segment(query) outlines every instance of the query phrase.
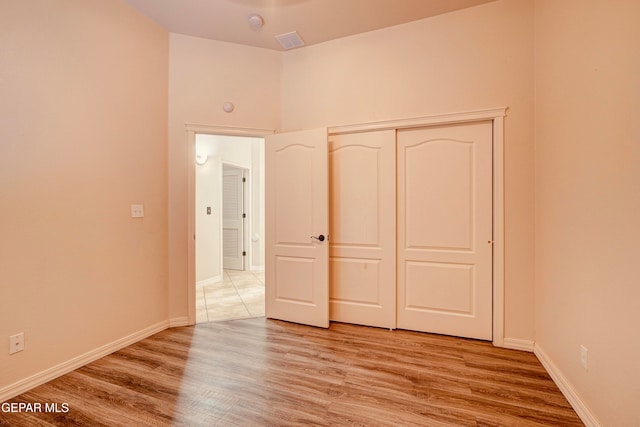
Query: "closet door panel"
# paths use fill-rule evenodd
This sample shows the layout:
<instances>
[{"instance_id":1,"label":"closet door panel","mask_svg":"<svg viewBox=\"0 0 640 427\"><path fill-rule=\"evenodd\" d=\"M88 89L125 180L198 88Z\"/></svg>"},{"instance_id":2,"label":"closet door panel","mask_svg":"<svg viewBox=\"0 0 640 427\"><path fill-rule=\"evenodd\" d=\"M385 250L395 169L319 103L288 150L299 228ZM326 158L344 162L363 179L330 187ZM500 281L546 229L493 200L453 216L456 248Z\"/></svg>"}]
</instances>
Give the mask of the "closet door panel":
<instances>
[{"instance_id":1,"label":"closet door panel","mask_svg":"<svg viewBox=\"0 0 640 427\"><path fill-rule=\"evenodd\" d=\"M329 250L330 262L330 320L390 328L395 328L395 279L395 130L329 136L330 242Z\"/></svg>"},{"instance_id":2,"label":"closet door panel","mask_svg":"<svg viewBox=\"0 0 640 427\"><path fill-rule=\"evenodd\" d=\"M399 328L490 340L492 335L492 128L488 122L398 130L398 302L397 320Z\"/></svg>"}]
</instances>

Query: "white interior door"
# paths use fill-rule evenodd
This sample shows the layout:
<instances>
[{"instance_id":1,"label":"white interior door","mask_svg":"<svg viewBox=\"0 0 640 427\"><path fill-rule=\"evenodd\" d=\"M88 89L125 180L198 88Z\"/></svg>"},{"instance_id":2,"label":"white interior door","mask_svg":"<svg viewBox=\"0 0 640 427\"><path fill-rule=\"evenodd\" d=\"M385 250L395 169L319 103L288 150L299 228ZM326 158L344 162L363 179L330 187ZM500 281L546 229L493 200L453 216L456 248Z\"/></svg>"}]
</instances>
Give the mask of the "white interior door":
<instances>
[{"instance_id":1,"label":"white interior door","mask_svg":"<svg viewBox=\"0 0 640 427\"><path fill-rule=\"evenodd\" d=\"M227 269L244 270L244 223L245 219L244 204L244 169L227 165L223 165L223 268Z\"/></svg>"},{"instance_id":2,"label":"white interior door","mask_svg":"<svg viewBox=\"0 0 640 427\"><path fill-rule=\"evenodd\" d=\"M492 339L492 125L487 122L478 123L399 130L397 140L398 168L398 297L397 323L399 328L488 340Z\"/></svg>"},{"instance_id":3,"label":"white interior door","mask_svg":"<svg viewBox=\"0 0 640 427\"><path fill-rule=\"evenodd\" d=\"M330 244L329 248L330 264L330 319L336 321L389 328L395 328L396 294L396 215L395 130L337 135L329 137Z\"/></svg>"},{"instance_id":4,"label":"white interior door","mask_svg":"<svg viewBox=\"0 0 640 427\"><path fill-rule=\"evenodd\" d=\"M327 130L319 129L267 136L265 144L265 177L266 231L265 248L266 252L265 279L265 317L322 327L329 327L328 252L328 175Z\"/></svg>"}]
</instances>

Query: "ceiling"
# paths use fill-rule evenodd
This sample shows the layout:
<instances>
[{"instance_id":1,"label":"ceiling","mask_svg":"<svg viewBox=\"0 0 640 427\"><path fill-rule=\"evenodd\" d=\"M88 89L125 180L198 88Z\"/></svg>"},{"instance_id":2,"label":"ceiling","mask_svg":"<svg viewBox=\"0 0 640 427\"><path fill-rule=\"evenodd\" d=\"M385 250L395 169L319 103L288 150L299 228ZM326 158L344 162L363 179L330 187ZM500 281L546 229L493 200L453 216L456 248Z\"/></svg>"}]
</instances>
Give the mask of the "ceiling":
<instances>
[{"instance_id":1,"label":"ceiling","mask_svg":"<svg viewBox=\"0 0 640 427\"><path fill-rule=\"evenodd\" d=\"M276 50L284 50L275 38L276 35L297 31L307 46L334 39L417 20L490 2L495 0L122 0L127 3L171 32L216 40L229 42ZM248 19L251 14L259 14L264 19L264 26L257 31L249 27Z\"/></svg>"}]
</instances>

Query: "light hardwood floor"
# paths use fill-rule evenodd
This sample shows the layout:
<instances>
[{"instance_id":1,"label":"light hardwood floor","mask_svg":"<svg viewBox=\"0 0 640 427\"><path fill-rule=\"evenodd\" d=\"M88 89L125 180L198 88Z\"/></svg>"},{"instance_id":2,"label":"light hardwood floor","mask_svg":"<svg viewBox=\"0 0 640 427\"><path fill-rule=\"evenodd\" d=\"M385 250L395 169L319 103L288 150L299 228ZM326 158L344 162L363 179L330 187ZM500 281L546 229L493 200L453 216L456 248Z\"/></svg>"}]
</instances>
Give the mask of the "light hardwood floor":
<instances>
[{"instance_id":1,"label":"light hardwood floor","mask_svg":"<svg viewBox=\"0 0 640 427\"><path fill-rule=\"evenodd\" d=\"M493 347L490 343L407 331L396 331L336 323L327 330L260 318L201 324L164 331L14 398L10 402L68 403L68 413L0 414L0 425L23 426L73 425L80 426L145 426L149 425L210 426L583 426L580 420L533 354Z\"/></svg>"}]
</instances>

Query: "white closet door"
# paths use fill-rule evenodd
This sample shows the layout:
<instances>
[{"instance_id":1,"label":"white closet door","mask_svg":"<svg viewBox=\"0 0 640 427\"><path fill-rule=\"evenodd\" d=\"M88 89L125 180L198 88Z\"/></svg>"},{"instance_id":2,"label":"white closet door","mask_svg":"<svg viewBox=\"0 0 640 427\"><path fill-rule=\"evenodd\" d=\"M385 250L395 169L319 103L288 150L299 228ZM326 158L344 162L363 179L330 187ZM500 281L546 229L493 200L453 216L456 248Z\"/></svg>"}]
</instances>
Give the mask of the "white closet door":
<instances>
[{"instance_id":1,"label":"white closet door","mask_svg":"<svg viewBox=\"0 0 640 427\"><path fill-rule=\"evenodd\" d=\"M266 248L265 305L266 317L322 327L329 327L328 255L328 161L326 128L266 136L265 148Z\"/></svg>"},{"instance_id":2,"label":"white closet door","mask_svg":"<svg viewBox=\"0 0 640 427\"><path fill-rule=\"evenodd\" d=\"M478 123L399 130L397 139L398 161L398 296L397 324L399 328L488 340L492 339L492 125L487 122Z\"/></svg>"},{"instance_id":3,"label":"white closet door","mask_svg":"<svg viewBox=\"0 0 640 427\"><path fill-rule=\"evenodd\" d=\"M243 215L244 211L243 176L243 169L226 165L223 165L223 268L228 269L243 270L244 266L243 245L244 237L243 233L244 229L244 220Z\"/></svg>"},{"instance_id":4,"label":"white closet door","mask_svg":"<svg viewBox=\"0 0 640 427\"><path fill-rule=\"evenodd\" d=\"M395 130L338 135L329 137L330 227L330 319L336 321L389 328L395 328L396 293L395 252L395 203Z\"/></svg>"}]
</instances>

